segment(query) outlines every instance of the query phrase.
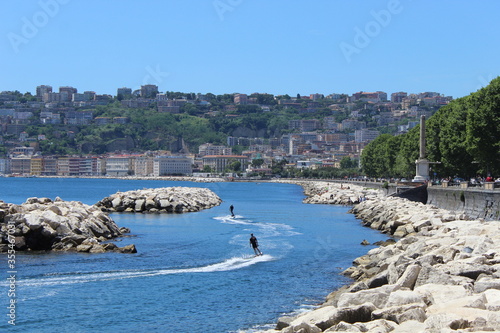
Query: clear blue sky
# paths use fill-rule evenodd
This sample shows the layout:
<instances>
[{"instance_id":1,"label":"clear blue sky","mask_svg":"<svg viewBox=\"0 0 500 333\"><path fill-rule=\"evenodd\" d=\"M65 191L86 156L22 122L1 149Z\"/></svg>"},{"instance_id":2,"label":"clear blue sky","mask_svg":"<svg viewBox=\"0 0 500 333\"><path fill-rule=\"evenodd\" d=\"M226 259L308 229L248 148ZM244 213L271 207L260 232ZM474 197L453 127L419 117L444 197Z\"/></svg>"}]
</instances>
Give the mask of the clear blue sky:
<instances>
[{"instance_id":1,"label":"clear blue sky","mask_svg":"<svg viewBox=\"0 0 500 333\"><path fill-rule=\"evenodd\" d=\"M115 94L118 87L138 88L145 83L158 85L161 92L174 91L201 93L264 93L297 95L343 93L351 94L358 91L410 92L436 91L455 98L467 95L500 75L500 0L471 1L459 0L385 0L381 1L325 0L294 1L288 0L129 0L0 0L0 91L13 90L35 92L36 86L44 84L51 85L56 92L60 86L74 86L80 92L91 90L99 94Z\"/></svg>"}]
</instances>

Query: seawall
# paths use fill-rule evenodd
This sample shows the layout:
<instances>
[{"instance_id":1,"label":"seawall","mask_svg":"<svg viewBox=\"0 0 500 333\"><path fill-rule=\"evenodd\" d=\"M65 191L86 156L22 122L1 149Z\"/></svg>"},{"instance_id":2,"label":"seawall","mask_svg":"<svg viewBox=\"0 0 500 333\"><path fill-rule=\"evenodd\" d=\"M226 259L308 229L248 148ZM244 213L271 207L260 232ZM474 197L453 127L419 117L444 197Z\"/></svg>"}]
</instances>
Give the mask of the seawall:
<instances>
[{"instance_id":1,"label":"seawall","mask_svg":"<svg viewBox=\"0 0 500 333\"><path fill-rule=\"evenodd\" d=\"M427 188L428 196L427 204L452 211L462 211L471 218L475 219L496 220L500 219L500 189L491 189L462 187L446 187L430 186Z\"/></svg>"},{"instance_id":2,"label":"seawall","mask_svg":"<svg viewBox=\"0 0 500 333\"><path fill-rule=\"evenodd\" d=\"M494 183L488 183L479 187L470 187L467 183L463 183L458 186L448 186L448 182L441 185L434 185L428 183L426 195L416 188L405 191L409 187L394 183L389 183L385 188L383 182L356 181L348 180L324 180L328 182L348 184L355 184L366 188L379 189L385 196L393 195L414 201L421 202L454 212L463 212L472 219L496 220L500 219L500 187ZM408 192L414 191L413 194Z\"/></svg>"}]
</instances>

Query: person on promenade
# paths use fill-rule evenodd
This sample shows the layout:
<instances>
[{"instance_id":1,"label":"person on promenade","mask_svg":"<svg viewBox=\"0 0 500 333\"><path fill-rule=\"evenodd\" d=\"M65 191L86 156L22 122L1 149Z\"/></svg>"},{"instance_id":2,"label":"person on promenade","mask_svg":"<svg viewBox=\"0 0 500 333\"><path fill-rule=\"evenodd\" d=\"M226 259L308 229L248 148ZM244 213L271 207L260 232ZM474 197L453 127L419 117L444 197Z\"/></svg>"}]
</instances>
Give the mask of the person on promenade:
<instances>
[{"instance_id":1,"label":"person on promenade","mask_svg":"<svg viewBox=\"0 0 500 333\"><path fill-rule=\"evenodd\" d=\"M234 210L234 206L232 205L230 205L230 212L232 217L235 217L233 210Z\"/></svg>"},{"instance_id":2,"label":"person on promenade","mask_svg":"<svg viewBox=\"0 0 500 333\"><path fill-rule=\"evenodd\" d=\"M258 247L258 241L256 237L252 233L249 241L254 251L256 256L262 255L263 254Z\"/></svg>"}]
</instances>

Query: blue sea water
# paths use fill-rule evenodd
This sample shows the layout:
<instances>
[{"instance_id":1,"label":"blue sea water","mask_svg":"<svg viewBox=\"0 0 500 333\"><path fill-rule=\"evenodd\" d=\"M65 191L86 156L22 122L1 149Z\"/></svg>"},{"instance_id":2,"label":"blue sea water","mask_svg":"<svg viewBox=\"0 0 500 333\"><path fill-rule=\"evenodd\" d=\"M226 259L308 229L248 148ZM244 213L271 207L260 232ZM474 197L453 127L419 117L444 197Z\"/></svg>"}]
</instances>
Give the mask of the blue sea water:
<instances>
[{"instance_id":1,"label":"blue sea water","mask_svg":"<svg viewBox=\"0 0 500 333\"><path fill-rule=\"evenodd\" d=\"M302 204L303 190L298 185L267 183L198 183L144 180L15 178L0 178L0 200L19 204L33 196L75 200L90 204L118 191L175 186L208 187L220 196L223 202L220 206L199 212L183 214L111 214L117 225L131 228L131 236L118 240L116 245L136 244L137 254L107 253L103 254L59 253L16 254L16 326L8 324L9 289L6 254L0 256L0 332L23 332L248 332L273 327L278 317L312 307L322 302L328 293L349 282L340 272L351 265L353 259L366 253L371 247L359 245L363 239L373 242L386 238L376 231L363 227L343 206ZM255 258L249 243L250 232L257 237L264 255ZM229 207L233 203L236 218L230 218Z\"/></svg>"}]
</instances>

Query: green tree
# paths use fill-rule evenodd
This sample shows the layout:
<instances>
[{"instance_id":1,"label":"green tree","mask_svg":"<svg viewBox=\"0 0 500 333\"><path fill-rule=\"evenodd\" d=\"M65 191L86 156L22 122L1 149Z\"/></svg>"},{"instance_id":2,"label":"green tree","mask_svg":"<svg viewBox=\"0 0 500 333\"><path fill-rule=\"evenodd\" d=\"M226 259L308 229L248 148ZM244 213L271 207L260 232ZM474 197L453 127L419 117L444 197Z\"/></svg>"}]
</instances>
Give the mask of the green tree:
<instances>
[{"instance_id":1,"label":"green tree","mask_svg":"<svg viewBox=\"0 0 500 333\"><path fill-rule=\"evenodd\" d=\"M237 172L241 170L241 162L236 160L230 160L226 166L225 171L228 172Z\"/></svg>"},{"instance_id":2,"label":"green tree","mask_svg":"<svg viewBox=\"0 0 500 333\"><path fill-rule=\"evenodd\" d=\"M340 162L340 167L343 169L357 168L357 161L347 156L346 156L342 158Z\"/></svg>"},{"instance_id":3,"label":"green tree","mask_svg":"<svg viewBox=\"0 0 500 333\"><path fill-rule=\"evenodd\" d=\"M252 167L257 168L263 165L264 161L263 159L253 159L251 163Z\"/></svg>"},{"instance_id":4,"label":"green tree","mask_svg":"<svg viewBox=\"0 0 500 333\"><path fill-rule=\"evenodd\" d=\"M491 81L489 85L472 94L468 100L468 105L466 125L465 144L467 152L471 155L480 168L483 174L493 173L497 175L500 174L500 77Z\"/></svg>"},{"instance_id":5,"label":"green tree","mask_svg":"<svg viewBox=\"0 0 500 333\"><path fill-rule=\"evenodd\" d=\"M395 159L394 156L396 152L392 152L390 149L390 145L393 141L392 136L387 134L380 135L366 146L361 157L362 170L369 176L374 177L387 177L391 176L392 171L390 167L391 161Z\"/></svg>"},{"instance_id":6,"label":"green tree","mask_svg":"<svg viewBox=\"0 0 500 333\"><path fill-rule=\"evenodd\" d=\"M408 133L401 136L399 149L396 153L395 160L394 158L395 163L392 176L396 176L410 178L415 174L416 167L415 162L419 156L419 126L412 128Z\"/></svg>"}]
</instances>

